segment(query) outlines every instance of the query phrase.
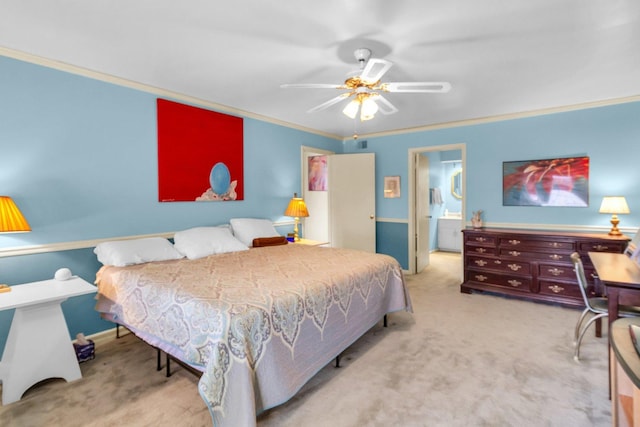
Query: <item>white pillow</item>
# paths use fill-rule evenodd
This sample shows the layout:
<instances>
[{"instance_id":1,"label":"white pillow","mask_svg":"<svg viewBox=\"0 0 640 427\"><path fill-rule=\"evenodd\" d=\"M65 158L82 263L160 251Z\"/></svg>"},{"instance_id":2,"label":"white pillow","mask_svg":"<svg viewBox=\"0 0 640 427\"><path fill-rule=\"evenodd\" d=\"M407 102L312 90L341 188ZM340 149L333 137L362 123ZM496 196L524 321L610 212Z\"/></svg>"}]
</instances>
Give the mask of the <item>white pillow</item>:
<instances>
[{"instance_id":1,"label":"white pillow","mask_svg":"<svg viewBox=\"0 0 640 427\"><path fill-rule=\"evenodd\" d=\"M272 221L266 219L244 218L235 218L230 220L231 227L236 238L249 247L251 247L255 238L268 237L275 237L280 236L273 225Z\"/></svg>"},{"instance_id":2,"label":"white pillow","mask_svg":"<svg viewBox=\"0 0 640 427\"><path fill-rule=\"evenodd\" d=\"M249 248L234 237L228 227L197 227L175 233L174 238L175 248L189 259L196 259L215 254L248 250Z\"/></svg>"},{"instance_id":3,"label":"white pillow","mask_svg":"<svg viewBox=\"0 0 640 427\"><path fill-rule=\"evenodd\" d=\"M167 239L159 237L147 238L105 242L98 244L94 250L99 262L105 265L120 266L118 267L155 261L179 259L183 257Z\"/></svg>"}]
</instances>

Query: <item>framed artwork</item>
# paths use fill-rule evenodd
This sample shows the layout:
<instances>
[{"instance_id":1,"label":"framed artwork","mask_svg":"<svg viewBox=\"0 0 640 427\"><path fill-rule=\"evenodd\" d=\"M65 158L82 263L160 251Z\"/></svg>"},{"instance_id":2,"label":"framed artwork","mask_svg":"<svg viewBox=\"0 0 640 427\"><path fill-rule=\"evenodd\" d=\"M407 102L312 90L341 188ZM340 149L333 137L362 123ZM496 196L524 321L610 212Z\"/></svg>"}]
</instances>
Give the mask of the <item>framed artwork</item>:
<instances>
[{"instance_id":1,"label":"framed artwork","mask_svg":"<svg viewBox=\"0 0 640 427\"><path fill-rule=\"evenodd\" d=\"M316 156L308 156L308 191L327 191L327 155L320 155Z\"/></svg>"},{"instance_id":2,"label":"framed artwork","mask_svg":"<svg viewBox=\"0 0 640 427\"><path fill-rule=\"evenodd\" d=\"M401 193L400 192L400 176L384 176L384 198L399 198Z\"/></svg>"},{"instance_id":3,"label":"framed artwork","mask_svg":"<svg viewBox=\"0 0 640 427\"><path fill-rule=\"evenodd\" d=\"M503 162L503 206L541 206L564 207L588 207L589 167L589 157L564 158Z\"/></svg>"},{"instance_id":4,"label":"framed artwork","mask_svg":"<svg viewBox=\"0 0 640 427\"><path fill-rule=\"evenodd\" d=\"M212 201L222 201L243 200L243 118L228 115L163 99L157 99L158 152L158 186L159 202Z\"/></svg>"}]
</instances>

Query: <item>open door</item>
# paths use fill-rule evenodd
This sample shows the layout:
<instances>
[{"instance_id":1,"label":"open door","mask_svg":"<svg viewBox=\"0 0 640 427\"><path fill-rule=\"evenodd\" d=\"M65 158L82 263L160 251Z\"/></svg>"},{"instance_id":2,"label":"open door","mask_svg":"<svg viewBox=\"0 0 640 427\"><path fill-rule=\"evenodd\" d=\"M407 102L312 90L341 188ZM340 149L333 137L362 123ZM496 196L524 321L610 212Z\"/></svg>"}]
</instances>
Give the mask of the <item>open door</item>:
<instances>
[{"instance_id":1,"label":"open door","mask_svg":"<svg viewBox=\"0 0 640 427\"><path fill-rule=\"evenodd\" d=\"M329 198L330 246L335 247L356 249L376 253L375 189L375 153L363 153L361 154L344 154L328 156L329 184Z\"/></svg>"},{"instance_id":2,"label":"open door","mask_svg":"<svg viewBox=\"0 0 640 427\"><path fill-rule=\"evenodd\" d=\"M430 228L429 183L429 158L419 153L415 153L416 182L414 187L416 192L415 197L416 202L415 213L416 235L415 233L416 263L416 273L419 273L430 264L429 256L430 252Z\"/></svg>"}]
</instances>

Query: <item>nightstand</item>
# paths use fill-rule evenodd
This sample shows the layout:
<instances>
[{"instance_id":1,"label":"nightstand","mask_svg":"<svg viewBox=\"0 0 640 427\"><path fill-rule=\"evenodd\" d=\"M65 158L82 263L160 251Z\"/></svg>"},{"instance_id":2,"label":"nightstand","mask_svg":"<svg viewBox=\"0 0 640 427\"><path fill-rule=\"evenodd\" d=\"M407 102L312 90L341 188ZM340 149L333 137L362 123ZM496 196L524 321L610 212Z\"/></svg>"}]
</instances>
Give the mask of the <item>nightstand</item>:
<instances>
[{"instance_id":1,"label":"nightstand","mask_svg":"<svg viewBox=\"0 0 640 427\"><path fill-rule=\"evenodd\" d=\"M329 243L330 242L323 241L319 241L307 239L300 238L299 241L293 243L300 244L311 246L319 246L328 245Z\"/></svg>"},{"instance_id":2,"label":"nightstand","mask_svg":"<svg viewBox=\"0 0 640 427\"><path fill-rule=\"evenodd\" d=\"M0 378L2 382L2 404L5 405L19 400L27 389L38 382L48 378L62 378L69 382L82 378L82 376L60 303L71 297L94 293L98 289L79 277L73 277L69 280L59 281L54 279L12 286L11 291L0 294L0 310L15 309L2 360L0 364Z\"/></svg>"}]
</instances>

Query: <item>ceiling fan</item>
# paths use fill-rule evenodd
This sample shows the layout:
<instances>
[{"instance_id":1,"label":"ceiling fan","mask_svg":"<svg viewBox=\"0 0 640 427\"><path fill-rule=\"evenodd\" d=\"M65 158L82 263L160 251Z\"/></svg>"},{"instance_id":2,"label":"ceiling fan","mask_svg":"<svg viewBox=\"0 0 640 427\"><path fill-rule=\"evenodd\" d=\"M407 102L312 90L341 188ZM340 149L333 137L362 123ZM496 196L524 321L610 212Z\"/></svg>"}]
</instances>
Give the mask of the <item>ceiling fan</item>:
<instances>
[{"instance_id":1,"label":"ceiling fan","mask_svg":"<svg viewBox=\"0 0 640 427\"><path fill-rule=\"evenodd\" d=\"M343 110L344 114L354 120L360 110L360 121L371 120L378 111L386 115L395 113L399 110L390 102L380 94L380 92L399 93L445 93L451 89L451 84L447 82L390 82L382 83L380 80L383 76L392 66L392 62L378 58L371 58L371 50L364 48L354 50L354 55L359 65L359 69L348 74L344 84L322 84L318 83L300 84L283 84L280 88L308 88L317 89L326 88L343 90L347 91L309 110L309 113L320 111L328 108L348 98L353 98Z\"/></svg>"}]
</instances>

